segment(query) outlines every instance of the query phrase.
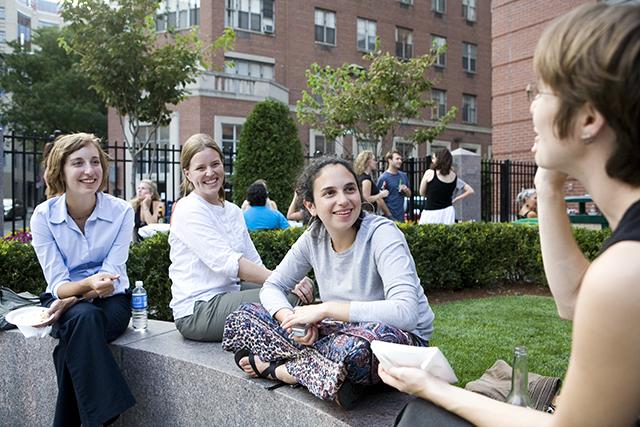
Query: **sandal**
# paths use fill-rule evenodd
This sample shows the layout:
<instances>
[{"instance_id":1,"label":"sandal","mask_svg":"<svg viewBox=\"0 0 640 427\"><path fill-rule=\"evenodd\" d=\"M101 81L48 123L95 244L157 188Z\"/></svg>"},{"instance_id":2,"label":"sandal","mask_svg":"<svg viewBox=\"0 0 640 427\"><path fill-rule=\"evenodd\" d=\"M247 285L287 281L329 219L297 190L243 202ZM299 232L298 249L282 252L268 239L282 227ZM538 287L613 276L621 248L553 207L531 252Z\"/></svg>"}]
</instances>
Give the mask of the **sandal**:
<instances>
[{"instance_id":1,"label":"sandal","mask_svg":"<svg viewBox=\"0 0 640 427\"><path fill-rule=\"evenodd\" d=\"M288 384L286 384L276 377L276 368L287 362L285 360L269 362L269 366L262 371L259 371L255 363L255 355L245 348L235 352L234 358L237 365L240 369L244 370L240 364L240 360L245 357L248 357L250 365L254 373L260 378L277 381L276 384L266 387L267 390L272 390Z\"/></svg>"}]
</instances>

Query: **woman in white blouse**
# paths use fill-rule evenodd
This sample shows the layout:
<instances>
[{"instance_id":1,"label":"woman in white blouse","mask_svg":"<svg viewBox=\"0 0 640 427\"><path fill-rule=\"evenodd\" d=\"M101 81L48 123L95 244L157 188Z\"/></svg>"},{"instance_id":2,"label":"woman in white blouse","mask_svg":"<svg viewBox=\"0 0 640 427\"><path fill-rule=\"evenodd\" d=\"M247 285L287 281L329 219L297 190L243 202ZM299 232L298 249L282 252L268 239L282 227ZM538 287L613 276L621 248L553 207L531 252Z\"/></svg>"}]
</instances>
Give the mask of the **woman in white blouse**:
<instances>
[{"instance_id":1,"label":"woman in white blouse","mask_svg":"<svg viewBox=\"0 0 640 427\"><path fill-rule=\"evenodd\" d=\"M182 149L181 164L184 176L182 191L185 196L180 201L173 214L169 238L171 263L169 274L172 281L172 300L170 304L177 328L185 338L201 341L221 341L226 316L245 302L259 302L259 289L271 272L264 266L251 240L240 207L224 199L224 156L220 148L212 138L205 134L196 134L187 139ZM312 283L306 278L300 282L289 297L291 301L310 302L313 298Z\"/></svg>"}]
</instances>

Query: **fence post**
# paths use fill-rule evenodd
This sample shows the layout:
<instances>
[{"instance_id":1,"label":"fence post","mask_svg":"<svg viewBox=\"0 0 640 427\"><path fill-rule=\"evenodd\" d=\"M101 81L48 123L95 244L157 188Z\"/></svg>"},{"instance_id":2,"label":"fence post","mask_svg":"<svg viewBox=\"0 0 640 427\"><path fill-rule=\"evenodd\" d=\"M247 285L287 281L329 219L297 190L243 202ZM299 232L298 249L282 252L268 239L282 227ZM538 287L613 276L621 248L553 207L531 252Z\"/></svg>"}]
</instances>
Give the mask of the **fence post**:
<instances>
[{"instance_id":1,"label":"fence post","mask_svg":"<svg viewBox=\"0 0 640 427\"><path fill-rule=\"evenodd\" d=\"M505 160L500 166L500 222L509 222L511 215L511 182L510 178L511 174L511 160Z\"/></svg>"},{"instance_id":2,"label":"fence post","mask_svg":"<svg viewBox=\"0 0 640 427\"><path fill-rule=\"evenodd\" d=\"M408 198L408 219L413 221L415 218L414 206L415 188L415 179L416 159L411 157L408 162L408 167L406 172L408 176L409 181L408 185L411 190L411 197Z\"/></svg>"}]
</instances>

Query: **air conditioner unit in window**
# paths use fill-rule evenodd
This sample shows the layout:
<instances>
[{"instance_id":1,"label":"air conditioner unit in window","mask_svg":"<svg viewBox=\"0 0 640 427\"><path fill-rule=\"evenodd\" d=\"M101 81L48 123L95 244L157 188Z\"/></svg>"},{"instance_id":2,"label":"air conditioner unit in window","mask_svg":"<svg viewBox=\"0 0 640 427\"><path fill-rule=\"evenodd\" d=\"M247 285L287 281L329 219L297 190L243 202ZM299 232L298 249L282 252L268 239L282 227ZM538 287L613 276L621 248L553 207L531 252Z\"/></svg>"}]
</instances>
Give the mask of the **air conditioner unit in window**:
<instances>
[{"instance_id":1,"label":"air conditioner unit in window","mask_svg":"<svg viewBox=\"0 0 640 427\"><path fill-rule=\"evenodd\" d=\"M463 14L466 20L470 22L475 22L476 20L476 12L475 8L469 7L463 5Z\"/></svg>"},{"instance_id":2,"label":"air conditioner unit in window","mask_svg":"<svg viewBox=\"0 0 640 427\"><path fill-rule=\"evenodd\" d=\"M264 26L263 24L263 31L264 33L268 33L270 34L274 32L274 28L273 25L269 24L265 24Z\"/></svg>"},{"instance_id":3,"label":"air conditioner unit in window","mask_svg":"<svg viewBox=\"0 0 640 427\"><path fill-rule=\"evenodd\" d=\"M409 5L413 4L413 0L400 0L400 3L407 5Z\"/></svg>"}]
</instances>

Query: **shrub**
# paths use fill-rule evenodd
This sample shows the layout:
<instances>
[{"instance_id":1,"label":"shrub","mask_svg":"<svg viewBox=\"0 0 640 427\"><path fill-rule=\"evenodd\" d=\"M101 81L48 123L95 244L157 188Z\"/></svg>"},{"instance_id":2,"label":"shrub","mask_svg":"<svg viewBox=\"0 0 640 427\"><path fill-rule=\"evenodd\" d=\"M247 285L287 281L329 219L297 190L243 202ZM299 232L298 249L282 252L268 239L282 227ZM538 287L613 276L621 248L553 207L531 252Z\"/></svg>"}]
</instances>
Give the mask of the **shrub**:
<instances>
[{"instance_id":1,"label":"shrub","mask_svg":"<svg viewBox=\"0 0 640 427\"><path fill-rule=\"evenodd\" d=\"M417 272L426 291L490 286L497 283L524 282L545 283L537 226L497 223L465 223L451 226L403 224L399 226L405 235L416 264ZM130 281L143 280L149 296L150 317L163 320L173 320L169 304L171 297L171 283L167 274L170 265L168 235L160 233L131 247L127 267ZM32 245L0 240L0 283L17 291L28 291L37 294L45 289L44 279ZM304 230L300 227L278 231L263 231L252 233L252 239L266 267L274 269ZM579 245L590 259L594 258L603 242L610 234L610 230L595 230L575 229L574 233Z\"/></svg>"},{"instance_id":2,"label":"shrub","mask_svg":"<svg viewBox=\"0 0 640 427\"><path fill-rule=\"evenodd\" d=\"M292 197L295 181L303 164L303 156L301 144L298 138L297 129L286 105L272 100L267 100L256 105L243 126L238 147L233 173L233 199L236 204L241 204L245 197L247 188L257 179L265 179L268 185L269 197L277 203L280 210L286 212Z\"/></svg>"}]
</instances>

